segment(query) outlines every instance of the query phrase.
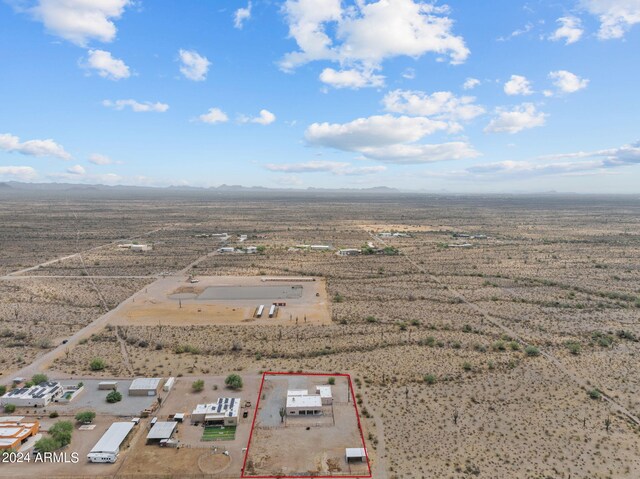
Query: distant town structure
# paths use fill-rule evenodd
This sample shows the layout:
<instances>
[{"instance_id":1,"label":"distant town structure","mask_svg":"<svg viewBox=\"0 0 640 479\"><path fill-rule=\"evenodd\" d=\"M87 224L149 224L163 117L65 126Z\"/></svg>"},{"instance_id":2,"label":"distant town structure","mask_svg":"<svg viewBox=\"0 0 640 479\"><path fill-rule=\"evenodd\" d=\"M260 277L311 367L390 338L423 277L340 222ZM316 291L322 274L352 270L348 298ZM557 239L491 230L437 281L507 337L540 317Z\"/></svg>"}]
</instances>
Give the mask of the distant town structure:
<instances>
[{"instance_id":1,"label":"distant town structure","mask_svg":"<svg viewBox=\"0 0 640 479\"><path fill-rule=\"evenodd\" d=\"M201 423L212 426L237 426L239 411L241 403L241 398L229 397L221 397L215 403L203 404L198 404L191 414L191 423Z\"/></svg>"},{"instance_id":2,"label":"distant town structure","mask_svg":"<svg viewBox=\"0 0 640 479\"><path fill-rule=\"evenodd\" d=\"M218 253L233 253L235 252L235 248L233 247L222 247L217 250Z\"/></svg>"},{"instance_id":3,"label":"distant town structure","mask_svg":"<svg viewBox=\"0 0 640 479\"><path fill-rule=\"evenodd\" d=\"M161 385L162 378L137 378L132 381L127 393L131 396L155 396L159 393Z\"/></svg>"},{"instance_id":4,"label":"distant town structure","mask_svg":"<svg viewBox=\"0 0 640 479\"><path fill-rule=\"evenodd\" d=\"M295 246L295 248L300 249L306 249L316 251L328 251L333 249L330 245L314 244L310 245L306 244L300 244Z\"/></svg>"},{"instance_id":5,"label":"distant town structure","mask_svg":"<svg viewBox=\"0 0 640 479\"><path fill-rule=\"evenodd\" d=\"M18 407L42 407L47 406L50 402L54 401L63 395L63 387L59 382L51 381L47 381L34 386L28 387L16 388L9 391L0 398L0 405L12 404Z\"/></svg>"},{"instance_id":6,"label":"distant town structure","mask_svg":"<svg viewBox=\"0 0 640 479\"><path fill-rule=\"evenodd\" d=\"M22 422L23 417L9 417L5 418L0 418L0 450L13 450L17 451L23 443L27 441L29 437L34 436L38 433L40 425L37 420Z\"/></svg>"},{"instance_id":7,"label":"distant town structure","mask_svg":"<svg viewBox=\"0 0 640 479\"><path fill-rule=\"evenodd\" d=\"M135 425L134 422L128 421L126 422L114 422L107 430L87 455L88 461L96 463L115 463L118 456L120 447Z\"/></svg>"},{"instance_id":8,"label":"distant town structure","mask_svg":"<svg viewBox=\"0 0 640 479\"><path fill-rule=\"evenodd\" d=\"M336 254L340 256L351 256L360 255L361 253L361 249L349 248L347 249L342 249L338 250Z\"/></svg>"},{"instance_id":9,"label":"distant town structure","mask_svg":"<svg viewBox=\"0 0 640 479\"><path fill-rule=\"evenodd\" d=\"M154 250L152 245L145 244L127 243L125 244L119 244L118 246L119 248L128 249L132 251L138 252L142 252Z\"/></svg>"}]
</instances>

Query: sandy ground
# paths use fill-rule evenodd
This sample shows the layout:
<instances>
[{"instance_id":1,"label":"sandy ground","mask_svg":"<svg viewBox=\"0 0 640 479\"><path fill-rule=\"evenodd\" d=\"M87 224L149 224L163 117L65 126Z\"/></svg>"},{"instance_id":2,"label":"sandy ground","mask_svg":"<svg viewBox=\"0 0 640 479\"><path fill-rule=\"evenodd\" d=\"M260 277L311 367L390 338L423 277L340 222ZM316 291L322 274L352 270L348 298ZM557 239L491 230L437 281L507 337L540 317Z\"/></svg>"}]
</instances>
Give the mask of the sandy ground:
<instances>
[{"instance_id":1,"label":"sandy ground","mask_svg":"<svg viewBox=\"0 0 640 479\"><path fill-rule=\"evenodd\" d=\"M303 294L301 298L285 299L207 300L194 299L192 293L201 293L211 286L248 286L252 287L272 286L281 282L263 282L257 277L228 276L212 277L199 276L197 287L192 286L185 277L170 277L159 280L145 288L131 304L109 323L116 325L151 326L166 325L198 325L215 324L228 325L248 323L267 326L272 325L295 324L297 319L298 323L319 324L331 323L325 281L321 278L312 282L286 282L285 284L303 285ZM286 301L286 306L278 308L278 315L274 318L268 318L269 307L273 301ZM255 309L261 304L265 304L265 314L260 318L254 318Z\"/></svg>"},{"instance_id":2,"label":"sandy ground","mask_svg":"<svg viewBox=\"0 0 640 479\"><path fill-rule=\"evenodd\" d=\"M273 376L267 375L263 389L256 426L249 448L245 475L314 475L318 474L349 475L369 475L366 464L347 464L344 457L346 447L363 447L352 397L348 403L348 385L346 377L335 377L336 383L332 388L334 393L334 407L323 408L323 417L287 417L283 423L279 418L279 410L285 403L287 389L304 389L314 391L316 385L327 384L327 377L299 376ZM277 448L272 446L278 444Z\"/></svg>"}]
</instances>

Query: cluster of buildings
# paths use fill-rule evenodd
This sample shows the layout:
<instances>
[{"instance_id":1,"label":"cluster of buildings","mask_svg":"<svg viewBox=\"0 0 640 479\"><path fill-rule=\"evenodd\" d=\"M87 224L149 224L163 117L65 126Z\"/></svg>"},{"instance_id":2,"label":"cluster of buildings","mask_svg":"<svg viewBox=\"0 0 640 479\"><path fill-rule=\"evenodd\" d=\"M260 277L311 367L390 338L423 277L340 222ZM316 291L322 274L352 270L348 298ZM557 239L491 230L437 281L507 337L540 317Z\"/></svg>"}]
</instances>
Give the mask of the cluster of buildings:
<instances>
[{"instance_id":1,"label":"cluster of buildings","mask_svg":"<svg viewBox=\"0 0 640 479\"><path fill-rule=\"evenodd\" d=\"M126 243L124 244L119 244L117 248L128 249L135 252L144 252L153 250L153 246L148 244Z\"/></svg>"},{"instance_id":2,"label":"cluster of buildings","mask_svg":"<svg viewBox=\"0 0 640 479\"><path fill-rule=\"evenodd\" d=\"M331 386L325 385L323 386L316 386L315 394L309 394L309 390L288 390L287 394L285 410L287 416L310 416L323 415L323 406L329 406L333 404L333 400Z\"/></svg>"},{"instance_id":3,"label":"cluster of buildings","mask_svg":"<svg viewBox=\"0 0 640 479\"><path fill-rule=\"evenodd\" d=\"M0 450L18 450L21 445L29 439L29 438L38 434L40 426L38 420L23 422L24 417L5 417L0 419Z\"/></svg>"},{"instance_id":4,"label":"cluster of buildings","mask_svg":"<svg viewBox=\"0 0 640 479\"><path fill-rule=\"evenodd\" d=\"M398 237L402 237L407 238L411 237L408 233L392 232L380 232L379 234L378 232L378 237L383 238Z\"/></svg>"},{"instance_id":5,"label":"cluster of buildings","mask_svg":"<svg viewBox=\"0 0 640 479\"><path fill-rule=\"evenodd\" d=\"M239 248L229 247L225 246L225 247L218 248L217 252L220 253L236 253L253 254L257 254L258 252L258 247L256 246L248 246L244 248Z\"/></svg>"},{"instance_id":6,"label":"cluster of buildings","mask_svg":"<svg viewBox=\"0 0 640 479\"><path fill-rule=\"evenodd\" d=\"M237 426L239 413L241 405L241 398L227 397L220 397L215 403L203 404L198 404L191 414L191 424L200 423L209 426Z\"/></svg>"}]
</instances>

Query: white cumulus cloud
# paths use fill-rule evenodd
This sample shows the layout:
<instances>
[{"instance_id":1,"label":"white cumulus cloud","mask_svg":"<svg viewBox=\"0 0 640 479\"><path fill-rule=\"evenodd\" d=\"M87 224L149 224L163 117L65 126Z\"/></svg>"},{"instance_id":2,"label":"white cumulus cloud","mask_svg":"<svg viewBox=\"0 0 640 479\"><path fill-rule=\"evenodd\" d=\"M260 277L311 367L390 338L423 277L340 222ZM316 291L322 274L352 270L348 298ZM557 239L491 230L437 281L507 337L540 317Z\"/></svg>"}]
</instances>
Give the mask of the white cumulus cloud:
<instances>
[{"instance_id":1,"label":"white cumulus cloud","mask_svg":"<svg viewBox=\"0 0 640 479\"><path fill-rule=\"evenodd\" d=\"M119 19L127 6L131 4L131 0L38 0L35 6L28 9L35 18L43 23L46 29L53 34L81 46L86 46L89 41L93 39L103 42L110 42L114 40L117 30L113 20Z\"/></svg>"},{"instance_id":2,"label":"white cumulus cloud","mask_svg":"<svg viewBox=\"0 0 640 479\"><path fill-rule=\"evenodd\" d=\"M223 123L228 121L228 117L225 112L218 108L210 108L207 112L198 116L198 120L205 123L214 124L219 123Z\"/></svg>"},{"instance_id":3,"label":"white cumulus cloud","mask_svg":"<svg viewBox=\"0 0 640 479\"><path fill-rule=\"evenodd\" d=\"M372 71L365 71L357 69L346 69L337 71L332 68L325 68L321 73L319 78L324 83L337 88L347 88L356 89L366 87L380 87L384 85L384 76L374 74Z\"/></svg>"},{"instance_id":4,"label":"white cumulus cloud","mask_svg":"<svg viewBox=\"0 0 640 479\"><path fill-rule=\"evenodd\" d=\"M640 23L640 0L581 0L582 6L591 14L597 16L600 22L600 27L598 33L598 37L604 40L611 39L622 38L629 29L636 24Z\"/></svg>"},{"instance_id":5,"label":"white cumulus cloud","mask_svg":"<svg viewBox=\"0 0 640 479\"><path fill-rule=\"evenodd\" d=\"M234 16L234 27L238 29L242 29L245 21L251 18L252 5L250 1L246 7L240 8L235 11Z\"/></svg>"},{"instance_id":6,"label":"white cumulus cloud","mask_svg":"<svg viewBox=\"0 0 640 479\"><path fill-rule=\"evenodd\" d=\"M110 52L102 50L89 50L85 67L98 71L97 72L99 76L112 80L118 80L130 77L130 70L123 60L114 58Z\"/></svg>"},{"instance_id":7,"label":"white cumulus cloud","mask_svg":"<svg viewBox=\"0 0 640 479\"><path fill-rule=\"evenodd\" d=\"M39 140L38 139L21 142L19 137L11 134L0 134L0 149L9 152L15 152L30 156L41 157L52 156L64 160L69 160L73 158L62 146L51 139Z\"/></svg>"},{"instance_id":8,"label":"white cumulus cloud","mask_svg":"<svg viewBox=\"0 0 640 479\"><path fill-rule=\"evenodd\" d=\"M74 175L84 175L86 174L86 170L83 166L78 164L70 167L66 169L67 173Z\"/></svg>"},{"instance_id":9,"label":"white cumulus cloud","mask_svg":"<svg viewBox=\"0 0 640 479\"><path fill-rule=\"evenodd\" d=\"M497 109L497 116L491 120L484 131L487 132L504 132L512 134L528 129L545 125L546 114L537 110L534 104L530 103L524 103L510 110L502 109Z\"/></svg>"},{"instance_id":10,"label":"white cumulus cloud","mask_svg":"<svg viewBox=\"0 0 640 479\"><path fill-rule=\"evenodd\" d=\"M305 138L309 144L337 149L343 151L359 153L366 158L393 163L423 163L474 157L479 154L464 142L456 142L432 145L416 143L427 136L439 131L449 130L449 122L422 117L396 116L388 114L361 118L342 124L314 123L306 129Z\"/></svg>"},{"instance_id":11,"label":"white cumulus cloud","mask_svg":"<svg viewBox=\"0 0 640 479\"><path fill-rule=\"evenodd\" d=\"M558 19L557 22L560 25L550 37L548 38L553 41L559 41L564 40L566 45L568 45L577 42L582 36L584 32L581 21L579 18L571 16L566 16Z\"/></svg>"},{"instance_id":12,"label":"white cumulus cloud","mask_svg":"<svg viewBox=\"0 0 640 479\"><path fill-rule=\"evenodd\" d=\"M485 112L484 108L474 103L476 98L469 96L458 97L450 91L435 92L430 95L421 91L395 90L386 94L382 101L386 111L403 114L429 117L450 122L450 130L456 131L462 129L457 121L469 121Z\"/></svg>"},{"instance_id":13,"label":"white cumulus cloud","mask_svg":"<svg viewBox=\"0 0 640 479\"><path fill-rule=\"evenodd\" d=\"M276 121L276 116L271 112L265 109L261 109L258 116L254 117L250 117L242 115L239 118L240 123L254 123L262 125L267 125L271 124Z\"/></svg>"},{"instance_id":14,"label":"white cumulus cloud","mask_svg":"<svg viewBox=\"0 0 640 479\"><path fill-rule=\"evenodd\" d=\"M463 38L452 33L453 25L448 8L412 0L381 0L369 2L359 1L352 5L342 5L341 0L286 0L283 10L289 29L289 35L297 42L298 50L285 55L280 64L283 70L290 71L305 63L318 60L332 61L363 71L380 69L384 60L399 56L418 58L427 53L432 53L449 58L451 63L457 64L465 61L470 53Z\"/></svg>"},{"instance_id":15,"label":"white cumulus cloud","mask_svg":"<svg viewBox=\"0 0 640 479\"><path fill-rule=\"evenodd\" d=\"M477 86L481 83L480 80L472 77L468 77L465 81L463 85L463 89L468 90L475 88Z\"/></svg>"},{"instance_id":16,"label":"white cumulus cloud","mask_svg":"<svg viewBox=\"0 0 640 479\"><path fill-rule=\"evenodd\" d=\"M37 173L35 169L31 167L25 166L0 166L0 178L7 180L15 180L22 181L31 180L37 177Z\"/></svg>"},{"instance_id":17,"label":"white cumulus cloud","mask_svg":"<svg viewBox=\"0 0 640 479\"><path fill-rule=\"evenodd\" d=\"M533 92L530 81L526 77L519 75L511 75L510 80L504 84L504 92L508 95L512 96L517 95L525 95L523 96L531 95Z\"/></svg>"},{"instance_id":18,"label":"white cumulus cloud","mask_svg":"<svg viewBox=\"0 0 640 479\"><path fill-rule=\"evenodd\" d=\"M180 71L186 78L195 81L205 81L211 62L205 57L193 50L181 50L179 50L180 63L181 61Z\"/></svg>"},{"instance_id":19,"label":"white cumulus cloud","mask_svg":"<svg viewBox=\"0 0 640 479\"><path fill-rule=\"evenodd\" d=\"M96 165L100 165L101 166L114 164L114 161L109 157L105 155L94 153L89 156L88 161Z\"/></svg>"},{"instance_id":20,"label":"white cumulus cloud","mask_svg":"<svg viewBox=\"0 0 640 479\"><path fill-rule=\"evenodd\" d=\"M131 99L123 99L119 100L105 100L102 102L103 106L115 109L116 110L124 110L125 108L129 108L134 112L165 112L169 109L169 105L161 102L141 102Z\"/></svg>"},{"instance_id":21,"label":"white cumulus cloud","mask_svg":"<svg viewBox=\"0 0 640 479\"><path fill-rule=\"evenodd\" d=\"M564 70L550 72L549 77L553 82L554 86L562 93L573 93L587 87L589 80L581 78L571 72Z\"/></svg>"}]
</instances>

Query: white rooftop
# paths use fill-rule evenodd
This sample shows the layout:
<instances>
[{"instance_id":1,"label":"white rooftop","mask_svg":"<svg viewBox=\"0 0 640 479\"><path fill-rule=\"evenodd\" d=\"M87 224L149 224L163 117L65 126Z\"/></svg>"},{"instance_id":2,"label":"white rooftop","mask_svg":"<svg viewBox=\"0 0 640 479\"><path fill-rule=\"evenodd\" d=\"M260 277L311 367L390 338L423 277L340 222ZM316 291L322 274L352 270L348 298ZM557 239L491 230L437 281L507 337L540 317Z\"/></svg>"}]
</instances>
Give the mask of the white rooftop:
<instances>
[{"instance_id":1,"label":"white rooftop","mask_svg":"<svg viewBox=\"0 0 640 479\"><path fill-rule=\"evenodd\" d=\"M161 378L135 378L132 382L128 390L156 390L160 384Z\"/></svg>"},{"instance_id":2,"label":"white rooftop","mask_svg":"<svg viewBox=\"0 0 640 479\"><path fill-rule=\"evenodd\" d=\"M347 458L362 458L366 457L366 452L364 448L347 448L346 447L345 452Z\"/></svg>"},{"instance_id":3,"label":"white rooftop","mask_svg":"<svg viewBox=\"0 0 640 479\"><path fill-rule=\"evenodd\" d=\"M319 394L321 398L331 398L332 396L331 386L325 385L321 385L323 386L316 386L316 390L318 394Z\"/></svg>"},{"instance_id":4,"label":"white rooftop","mask_svg":"<svg viewBox=\"0 0 640 479\"><path fill-rule=\"evenodd\" d=\"M308 390L288 390L287 392L287 396L304 396L308 395Z\"/></svg>"},{"instance_id":5,"label":"white rooftop","mask_svg":"<svg viewBox=\"0 0 640 479\"><path fill-rule=\"evenodd\" d=\"M317 395L310 395L305 396L287 396L286 408L297 407L320 408L322 407L321 397Z\"/></svg>"},{"instance_id":6,"label":"white rooftop","mask_svg":"<svg viewBox=\"0 0 640 479\"><path fill-rule=\"evenodd\" d=\"M118 451L119 447L129 433L134 428L134 423L130 422L114 422L90 451L90 453L115 453Z\"/></svg>"},{"instance_id":7,"label":"white rooftop","mask_svg":"<svg viewBox=\"0 0 640 479\"><path fill-rule=\"evenodd\" d=\"M1 397L8 400L15 399L39 399L57 392L61 388L61 384L59 382L51 381L46 381L34 386L28 387L17 388L10 390Z\"/></svg>"},{"instance_id":8,"label":"white rooftop","mask_svg":"<svg viewBox=\"0 0 640 479\"><path fill-rule=\"evenodd\" d=\"M169 439L171 436L178 423L174 421L164 422L157 421L153 426L147 436L147 439Z\"/></svg>"},{"instance_id":9,"label":"white rooftop","mask_svg":"<svg viewBox=\"0 0 640 479\"><path fill-rule=\"evenodd\" d=\"M241 398L235 398L223 397L218 399L216 403L202 404L198 404L191 414L221 415L228 417L238 417L241 402Z\"/></svg>"}]
</instances>

